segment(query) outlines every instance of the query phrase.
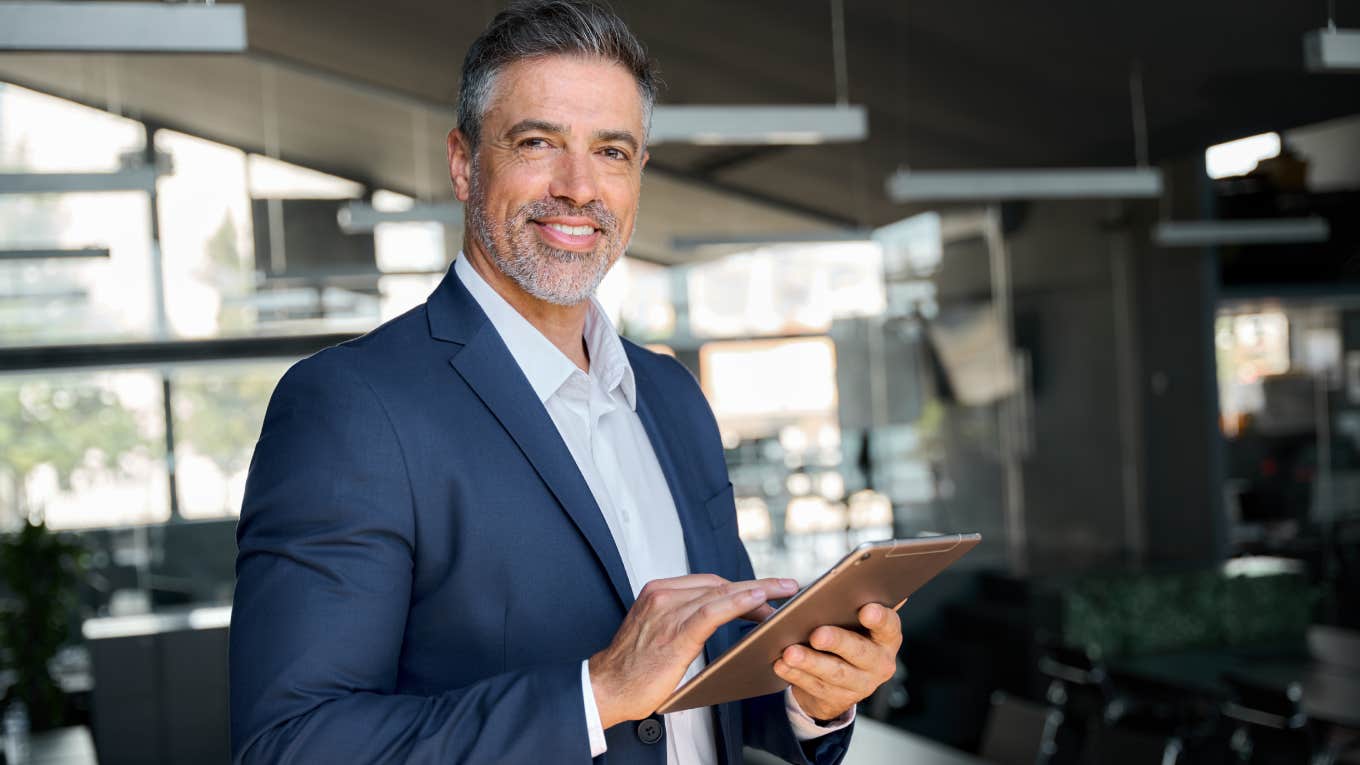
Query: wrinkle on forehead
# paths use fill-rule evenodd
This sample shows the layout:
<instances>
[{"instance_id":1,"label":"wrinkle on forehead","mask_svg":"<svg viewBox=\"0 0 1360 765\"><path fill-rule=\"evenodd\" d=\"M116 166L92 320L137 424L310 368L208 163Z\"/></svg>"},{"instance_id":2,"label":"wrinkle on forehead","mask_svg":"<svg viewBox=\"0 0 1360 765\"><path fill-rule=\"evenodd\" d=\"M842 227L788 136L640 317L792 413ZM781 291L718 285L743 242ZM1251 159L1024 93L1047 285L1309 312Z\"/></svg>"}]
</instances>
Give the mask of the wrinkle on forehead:
<instances>
[{"instance_id":1,"label":"wrinkle on forehead","mask_svg":"<svg viewBox=\"0 0 1360 765\"><path fill-rule=\"evenodd\" d=\"M498 116L507 120L536 119L570 126L572 116L579 121L615 124L585 125L593 131L618 130L639 137L634 143L645 143L646 131L643 99L635 78L621 64L592 55L554 54L519 60L506 65L495 76L483 121L484 127Z\"/></svg>"}]
</instances>

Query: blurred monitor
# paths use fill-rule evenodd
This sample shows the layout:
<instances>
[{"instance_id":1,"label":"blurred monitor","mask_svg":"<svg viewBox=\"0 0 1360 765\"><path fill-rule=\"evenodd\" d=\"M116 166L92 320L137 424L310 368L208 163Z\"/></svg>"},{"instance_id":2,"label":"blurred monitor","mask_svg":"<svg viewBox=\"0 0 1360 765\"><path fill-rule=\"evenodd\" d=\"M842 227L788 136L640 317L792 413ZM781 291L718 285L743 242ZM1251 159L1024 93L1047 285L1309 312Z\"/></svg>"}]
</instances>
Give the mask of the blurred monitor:
<instances>
[{"instance_id":1,"label":"blurred monitor","mask_svg":"<svg viewBox=\"0 0 1360 765\"><path fill-rule=\"evenodd\" d=\"M349 234L342 232L337 222L338 209L350 200L322 199L252 199L252 208L256 270L265 275L265 280L290 278L323 279L346 277L344 287L361 288L376 294L379 271L377 266L373 233ZM370 284L361 277L371 278ZM350 278L359 280L351 285Z\"/></svg>"}]
</instances>

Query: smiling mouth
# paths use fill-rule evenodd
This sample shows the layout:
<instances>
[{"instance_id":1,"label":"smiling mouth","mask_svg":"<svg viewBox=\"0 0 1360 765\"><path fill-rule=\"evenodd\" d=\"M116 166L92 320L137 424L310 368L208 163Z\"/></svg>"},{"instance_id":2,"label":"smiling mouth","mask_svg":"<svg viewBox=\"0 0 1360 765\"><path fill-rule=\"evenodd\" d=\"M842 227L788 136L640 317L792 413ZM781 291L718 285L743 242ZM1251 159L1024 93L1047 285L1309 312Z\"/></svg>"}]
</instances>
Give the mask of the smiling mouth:
<instances>
[{"instance_id":1,"label":"smiling mouth","mask_svg":"<svg viewBox=\"0 0 1360 765\"><path fill-rule=\"evenodd\" d=\"M596 233L598 229L589 225L570 225L555 223L544 223L539 221L535 221L539 225L569 236L580 237L584 237Z\"/></svg>"},{"instance_id":2,"label":"smiling mouth","mask_svg":"<svg viewBox=\"0 0 1360 765\"><path fill-rule=\"evenodd\" d=\"M594 226L592 221L581 223L568 223L557 221L532 220L537 228L538 235L544 243L551 247L569 252L584 253L593 251L602 238L602 231Z\"/></svg>"}]
</instances>

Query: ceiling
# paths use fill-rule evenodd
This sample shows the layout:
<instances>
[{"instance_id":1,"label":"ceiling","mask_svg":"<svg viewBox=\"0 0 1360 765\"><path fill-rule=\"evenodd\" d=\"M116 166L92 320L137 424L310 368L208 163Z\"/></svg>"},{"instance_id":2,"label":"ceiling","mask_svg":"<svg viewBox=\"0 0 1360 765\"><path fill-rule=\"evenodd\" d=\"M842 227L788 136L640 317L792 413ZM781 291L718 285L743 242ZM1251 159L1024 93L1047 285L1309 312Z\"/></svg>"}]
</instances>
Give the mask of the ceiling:
<instances>
[{"instance_id":1,"label":"ceiling","mask_svg":"<svg viewBox=\"0 0 1360 765\"><path fill-rule=\"evenodd\" d=\"M846 0L845 11L850 100L868 107L870 138L861 143L794 147L657 146L646 177L635 252L663 262L686 258L669 247L672 236L881 225L914 211L885 198L884 179L897 168L978 168L1132 164L1135 156L1129 83L1134 61L1141 67L1152 160L1189 154L1218 141L1360 113L1360 75L1318 75L1302 71L1301 34L1325 24L1324 0L1251 4L1225 0L1154 0L1120 4L1065 0L1040 4L976 0ZM500 3L337 0L246 1L250 52L243 56L0 54L0 78L424 198L450 197L442 153L463 54ZM614 0L615 7L649 48L667 84L663 104L833 103L836 97L829 2Z\"/></svg>"}]
</instances>

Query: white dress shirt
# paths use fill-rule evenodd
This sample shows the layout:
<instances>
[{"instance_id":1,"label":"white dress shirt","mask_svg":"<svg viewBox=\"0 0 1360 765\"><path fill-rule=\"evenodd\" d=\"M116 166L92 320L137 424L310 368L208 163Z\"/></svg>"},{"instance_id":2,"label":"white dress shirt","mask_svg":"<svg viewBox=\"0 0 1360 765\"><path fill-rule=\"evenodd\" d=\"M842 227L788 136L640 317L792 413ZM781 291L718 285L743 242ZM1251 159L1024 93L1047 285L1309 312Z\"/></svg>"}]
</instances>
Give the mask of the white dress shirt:
<instances>
[{"instance_id":1,"label":"white dress shirt","mask_svg":"<svg viewBox=\"0 0 1360 765\"><path fill-rule=\"evenodd\" d=\"M458 278L486 314L548 412L600 508L621 557L634 597L651 580L690 574L682 530L674 501L648 436L636 412L637 386L621 340L601 307L592 297L583 332L591 370L583 372L488 284L461 253L454 266ZM707 707L664 715L668 765L717 765L712 713ZM790 692L786 691L786 707L797 739L809 740L849 725L853 712L825 727L818 724L798 707ZM603 754L607 747L585 660L581 667L583 694L592 758ZM688 667L684 681L698 673L706 663L702 654Z\"/></svg>"}]
</instances>

